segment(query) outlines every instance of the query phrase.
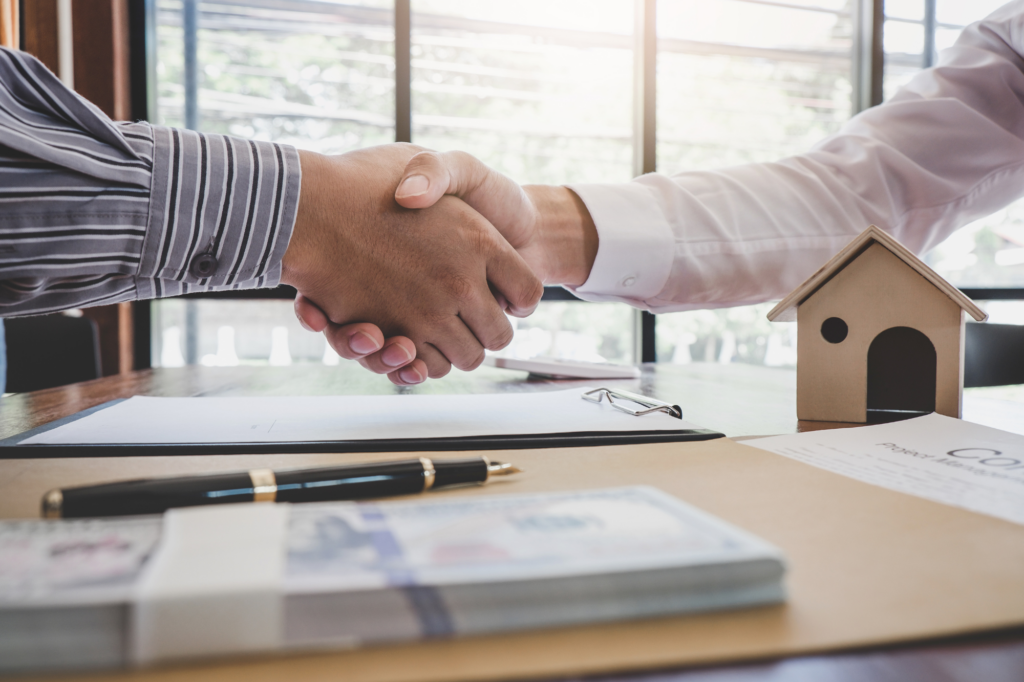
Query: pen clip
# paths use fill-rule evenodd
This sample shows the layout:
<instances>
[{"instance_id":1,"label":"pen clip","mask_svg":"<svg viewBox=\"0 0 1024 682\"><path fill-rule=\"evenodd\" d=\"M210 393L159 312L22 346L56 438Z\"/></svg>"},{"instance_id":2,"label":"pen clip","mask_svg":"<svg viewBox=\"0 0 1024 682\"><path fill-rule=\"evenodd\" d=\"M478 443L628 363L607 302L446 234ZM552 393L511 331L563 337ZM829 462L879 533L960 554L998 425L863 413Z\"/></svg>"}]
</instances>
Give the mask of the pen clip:
<instances>
[{"instance_id":1,"label":"pen clip","mask_svg":"<svg viewBox=\"0 0 1024 682\"><path fill-rule=\"evenodd\" d=\"M595 403L599 403L606 397L612 407L633 416L642 416L656 412L663 412L678 419L683 419L682 409L677 405L673 405L662 401L619 389L598 388L584 392L581 397L585 400ZM635 409L616 401L616 399L628 401L640 405L646 409Z\"/></svg>"}]
</instances>

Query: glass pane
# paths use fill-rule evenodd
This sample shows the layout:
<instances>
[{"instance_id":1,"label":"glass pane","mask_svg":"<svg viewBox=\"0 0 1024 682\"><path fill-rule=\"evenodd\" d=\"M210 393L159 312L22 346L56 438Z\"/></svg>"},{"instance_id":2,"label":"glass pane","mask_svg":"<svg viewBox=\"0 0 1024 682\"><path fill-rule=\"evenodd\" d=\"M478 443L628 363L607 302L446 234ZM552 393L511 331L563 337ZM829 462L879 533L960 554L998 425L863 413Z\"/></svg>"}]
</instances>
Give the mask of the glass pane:
<instances>
[{"instance_id":1,"label":"glass pane","mask_svg":"<svg viewBox=\"0 0 1024 682\"><path fill-rule=\"evenodd\" d=\"M370 0L337 3L281 0L256 4L235 0L198 3L198 130L276 141L330 154L394 140L394 60L393 3ZM185 101L183 3L178 0L157 0L158 67L158 110L153 122L183 127Z\"/></svg>"},{"instance_id":2,"label":"glass pane","mask_svg":"<svg viewBox=\"0 0 1024 682\"><path fill-rule=\"evenodd\" d=\"M523 0L515 3L475 2L464 0L413 0L412 5L412 141L432 149L466 151L522 183L627 182L632 176L633 0ZM633 311L626 305L546 302L527 320L512 320L518 326L513 344L501 354L524 358L540 355L578 360L631 362L633 358Z\"/></svg>"},{"instance_id":3,"label":"glass pane","mask_svg":"<svg viewBox=\"0 0 1024 682\"><path fill-rule=\"evenodd\" d=\"M749 162L768 161L806 150L813 143L836 130L848 117L851 110L851 23L847 10L824 5L799 9L731 0L670 0L658 4L658 171L670 173Z\"/></svg>"},{"instance_id":4,"label":"glass pane","mask_svg":"<svg viewBox=\"0 0 1024 682\"><path fill-rule=\"evenodd\" d=\"M766 316L773 306L772 303L719 310L703 310L659 315L657 319L657 352L659 361L680 364L702 362L726 364L736 362L776 367L796 367L796 322L769 322Z\"/></svg>"},{"instance_id":5,"label":"glass pane","mask_svg":"<svg viewBox=\"0 0 1024 682\"><path fill-rule=\"evenodd\" d=\"M1024 201L1018 201L1005 209L962 228L925 256L925 261L955 285L969 288L1024 287ZM920 70L924 37L922 25L887 21L885 25L886 55L885 93L887 98ZM1004 4L1003 0L937 0L936 15L939 25L936 32L936 47L940 50L952 45L965 25L980 20ZM905 16L912 1L923 9L923 0L903 0L900 5ZM886 5L887 16L893 16L888 1Z\"/></svg>"},{"instance_id":6,"label":"glass pane","mask_svg":"<svg viewBox=\"0 0 1024 682\"><path fill-rule=\"evenodd\" d=\"M885 14L887 18L899 18L919 21L923 21L925 9L923 0L885 0L884 5Z\"/></svg>"},{"instance_id":7,"label":"glass pane","mask_svg":"<svg viewBox=\"0 0 1024 682\"><path fill-rule=\"evenodd\" d=\"M951 24L962 27L981 19L1007 4L1007 0L937 0L936 11L937 21L941 24Z\"/></svg>"},{"instance_id":8,"label":"glass pane","mask_svg":"<svg viewBox=\"0 0 1024 682\"><path fill-rule=\"evenodd\" d=\"M256 3L239 0L197 2L198 130L286 143L327 154L394 141L394 12L392 0L347 0L345 4L296 0L274 0ZM152 302L152 360L154 366L179 366L187 362L216 365L309 362L338 363L321 336L304 331L297 323L289 301L247 300L164 300ZM183 4L180 0L157 0L157 74L158 106L152 121L165 125L184 126L185 98Z\"/></svg>"},{"instance_id":9,"label":"glass pane","mask_svg":"<svg viewBox=\"0 0 1024 682\"><path fill-rule=\"evenodd\" d=\"M925 0L888 0L884 3L885 19L883 29L884 64L883 73L883 98L888 99L923 67L924 63L925 30L924 23Z\"/></svg>"},{"instance_id":10,"label":"glass pane","mask_svg":"<svg viewBox=\"0 0 1024 682\"><path fill-rule=\"evenodd\" d=\"M521 182L558 184L585 181L628 181L632 176L632 0L521 0L515 3L475 2L464 0L413 0L412 5L412 75L413 141L435 150L463 149Z\"/></svg>"},{"instance_id":11,"label":"glass pane","mask_svg":"<svg viewBox=\"0 0 1024 682\"><path fill-rule=\"evenodd\" d=\"M847 2L807 2L805 8L729 0L665 0L659 3L658 108L658 170L669 173L775 159L802 152L840 127L851 115L852 25ZM742 362L772 366L795 366L796 324L767 322L768 305L658 315L657 322L657 355L659 362Z\"/></svg>"},{"instance_id":12,"label":"glass pane","mask_svg":"<svg viewBox=\"0 0 1024 682\"><path fill-rule=\"evenodd\" d=\"M210 366L263 365L283 366L299 363L319 363L336 366L340 359L327 345L323 335L310 333L302 328L295 317L290 300L191 300L178 298L154 302L152 314L153 352L153 367L179 367L189 363Z\"/></svg>"},{"instance_id":13,"label":"glass pane","mask_svg":"<svg viewBox=\"0 0 1024 682\"><path fill-rule=\"evenodd\" d=\"M545 356L579 361L633 363L633 310L626 305L615 303L591 303L550 301L542 304L534 314L528 318L513 321L516 331L513 343L500 354L511 357L526 358Z\"/></svg>"}]
</instances>

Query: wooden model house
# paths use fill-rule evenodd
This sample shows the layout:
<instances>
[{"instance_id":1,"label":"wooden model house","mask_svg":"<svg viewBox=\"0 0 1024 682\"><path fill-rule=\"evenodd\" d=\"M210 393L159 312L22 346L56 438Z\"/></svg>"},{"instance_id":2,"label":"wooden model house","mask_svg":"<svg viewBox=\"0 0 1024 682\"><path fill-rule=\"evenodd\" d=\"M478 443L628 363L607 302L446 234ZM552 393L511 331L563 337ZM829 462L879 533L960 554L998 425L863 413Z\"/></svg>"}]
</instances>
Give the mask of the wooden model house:
<instances>
[{"instance_id":1,"label":"wooden model house","mask_svg":"<svg viewBox=\"0 0 1024 682\"><path fill-rule=\"evenodd\" d=\"M797 376L797 409L798 419L862 423L886 421L933 412L953 417L961 417L965 313L982 322L988 315L887 233L872 225L767 314L770 320L796 320L798 325Z\"/></svg>"}]
</instances>

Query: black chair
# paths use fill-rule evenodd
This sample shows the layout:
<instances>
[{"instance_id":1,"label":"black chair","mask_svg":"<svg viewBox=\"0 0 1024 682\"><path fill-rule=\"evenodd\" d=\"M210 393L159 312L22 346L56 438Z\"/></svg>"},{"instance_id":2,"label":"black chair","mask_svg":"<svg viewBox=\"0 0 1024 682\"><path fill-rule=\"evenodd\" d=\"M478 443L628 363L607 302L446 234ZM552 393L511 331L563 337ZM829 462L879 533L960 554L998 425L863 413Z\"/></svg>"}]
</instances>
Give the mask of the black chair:
<instances>
[{"instance_id":1,"label":"black chair","mask_svg":"<svg viewBox=\"0 0 1024 682\"><path fill-rule=\"evenodd\" d=\"M94 321L86 318L56 314L43 316L7 319L4 322L7 350L7 392L26 392L99 378L101 374L98 329Z\"/></svg>"},{"instance_id":2,"label":"black chair","mask_svg":"<svg viewBox=\"0 0 1024 682\"><path fill-rule=\"evenodd\" d=\"M966 324L965 344L964 387L979 387L1024 384L1024 325L977 323Z\"/></svg>"}]
</instances>

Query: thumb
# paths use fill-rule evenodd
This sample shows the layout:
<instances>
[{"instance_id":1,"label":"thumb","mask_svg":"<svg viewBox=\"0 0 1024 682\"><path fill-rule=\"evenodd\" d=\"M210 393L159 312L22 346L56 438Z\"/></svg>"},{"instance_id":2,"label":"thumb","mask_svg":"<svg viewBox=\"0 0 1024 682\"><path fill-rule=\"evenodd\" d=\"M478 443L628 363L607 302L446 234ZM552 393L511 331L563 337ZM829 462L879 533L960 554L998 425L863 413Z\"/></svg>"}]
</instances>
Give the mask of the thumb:
<instances>
[{"instance_id":1,"label":"thumb","mask_svg":"<svg viewBox=\"0 0 1024 682\"><path fill-rule=\"evenodd\" d=\"M537 210L520 185L508 177L490 168L470 154L456 151L443 153L433 152L421 152L410 159L395 194L396 202L407 208L425 208L431 206L447 193L460 198L490 222L514 248L524 247L531 237L537 218Z\"/></svg>"},{"instance_id":2,"label":"thumb","mask_svg":"<svg viewBox=\"0 0 1024 682\"><path fill-rule=\"evenodd\" d=\"M395 193L396 202L406 208L416 209L430 207L448 192L451 182L451 175L440 154L433 152L422 152L413 156L407 164L402 178Z\"/></svg>"}]
</instances>

